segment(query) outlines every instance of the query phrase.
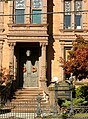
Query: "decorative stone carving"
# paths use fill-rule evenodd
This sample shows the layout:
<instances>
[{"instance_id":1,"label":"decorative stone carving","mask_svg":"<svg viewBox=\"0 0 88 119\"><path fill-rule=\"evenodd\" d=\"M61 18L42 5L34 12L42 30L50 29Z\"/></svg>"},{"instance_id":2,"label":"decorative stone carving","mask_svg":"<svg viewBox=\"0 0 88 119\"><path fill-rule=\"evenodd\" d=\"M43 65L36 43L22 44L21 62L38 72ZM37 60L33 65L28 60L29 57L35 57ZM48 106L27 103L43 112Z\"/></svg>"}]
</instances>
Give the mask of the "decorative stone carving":
<instances>
[{"instance_id":1,"label":"decorative stone carving","mask_svg":"<svg viewBox=\"0 0 88 119\"><path fill-rule=\"evenodd\" d=\"M42 6L42 0L33 0L33 7L36 8L41 8Z\"/></svg>"},{"instance_id":2,"label":"decorative stone carving","mask_svg":"<svg viewBox=\"0 0 88 119\"><path fill-rule=\"evenodd\" d=\"M69 15L70 14L71 8L71 1L65 1L65 11L66 13L64 14Z\"/></svg>"},{"instance_id":3,"label":"decorative stone carving","mask_svg":"<svg viewBox=\"0 0 88 119\"><path fill-rule=\"evenodd\" d=\"M16 1L16 9L19 8L17 9L21 8L19 9L25 8L24 0L22 0L18 1L20 0Z\"/></svg>"},{"instance_id":4,"label":"decorative stone carving","mask_svg":"<svg viewBox=\"0 0 88 119\"><path fill-rule=\"evenodd\" d=\"M75 4L75 8L77 12L76 14L78 15L79 14L80 16L81 12L80 12L82 9L82 1L76 1ZM78 11L79 11L79 12L78 13Z\"/></svg>"}]
</instances>

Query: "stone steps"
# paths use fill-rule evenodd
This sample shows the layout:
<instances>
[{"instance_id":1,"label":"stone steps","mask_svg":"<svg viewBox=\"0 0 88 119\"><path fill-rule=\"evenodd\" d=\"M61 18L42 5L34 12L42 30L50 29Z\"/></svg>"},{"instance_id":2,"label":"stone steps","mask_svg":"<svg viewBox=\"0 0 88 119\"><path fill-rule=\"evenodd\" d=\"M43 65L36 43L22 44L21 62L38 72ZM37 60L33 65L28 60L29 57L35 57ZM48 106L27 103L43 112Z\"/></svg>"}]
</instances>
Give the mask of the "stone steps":
<instances>
[{"instance_id":1,"label":"stone steps","mask_svg":"<svg viewBox=\"0 0 88 119\"><path fill-rule=\"evenodd\" d=\"M22 113L28 112L32 113L30 112L34 113L35 111L36 109L37 111L38 105L38 100L37 99L39 94L40 94L41 100L41 108L44 110L48 111L48 107L49 107L48 103L44 97L43 90L42 90L38 88L22 88L24 89L19 89L15 92L14 99L12 99L11 103L6 104L6 106L11 108L11 112L19 112L17 113L21 112Z\"/></svg>"}]
</instances>

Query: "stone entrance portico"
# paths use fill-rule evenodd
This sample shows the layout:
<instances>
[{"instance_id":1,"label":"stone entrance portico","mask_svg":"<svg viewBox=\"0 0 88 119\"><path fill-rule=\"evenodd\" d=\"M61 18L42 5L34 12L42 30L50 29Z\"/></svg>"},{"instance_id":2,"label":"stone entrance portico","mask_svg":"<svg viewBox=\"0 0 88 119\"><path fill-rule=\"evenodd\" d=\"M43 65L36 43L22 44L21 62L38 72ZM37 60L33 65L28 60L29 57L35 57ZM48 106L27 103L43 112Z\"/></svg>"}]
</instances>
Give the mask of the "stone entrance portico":
<instances>
[{"instance_id":1,"label":"stone entrance portico","mask_svg":"<svg viewBox=\"0 0 88 119\"><path fill-rule=\"evenodd\" d=\"M15 51L15 48L16 50L18 46L16 45L19 44L19 49L18 47L19 51L22 44L28 44L30 45L29 48L30 50L30 47L34 48L35 50L36 44L40 44L36 47L39 47L40 49L39 64L38 80L39 88L43 87L41 88L43 88L45 92L47 92L46 79L46 46L48 45L48 41L47 28L46 29L47 25L29 26L31 25L28 26L27 24L27 26L25 25L19 27L17 26L9 25L9 30L8 35L7 39L8 37L8 41L10 48L10 56L9 65L10 71L10 75L13 79L14 76L14 80L19 80L17 79L16 78L18 74L19 76L19 71L17 74L16 68L18 68L17 66L19 62L17 58L16 60L16 55L14 54L18 54L17 55L19 54L15 52L18 52L18 50ZM19 34L18 32L17 28L18 30L19 28ZM25 48L29 46L27 46L25 45Z\"/></svg>"}]
</instances>

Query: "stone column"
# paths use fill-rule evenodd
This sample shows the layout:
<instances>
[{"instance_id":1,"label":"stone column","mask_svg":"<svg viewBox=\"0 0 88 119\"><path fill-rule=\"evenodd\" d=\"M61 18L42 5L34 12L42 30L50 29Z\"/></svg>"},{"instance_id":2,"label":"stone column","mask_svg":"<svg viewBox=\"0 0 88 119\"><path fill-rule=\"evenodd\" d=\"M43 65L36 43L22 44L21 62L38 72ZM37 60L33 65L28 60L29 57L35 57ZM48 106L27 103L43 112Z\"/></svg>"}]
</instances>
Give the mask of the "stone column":
<instances>
[{"instance_id":1,"label":"stone column","mask_svg":"<svg viewBox=\"0 0 88 119\"><path fill-rule=\"evenodd\" d=\"M60 58L61 56L64 60L64 42L61 42L60 47ZM64 72L62 67L60 67L60 79L63 80L64 80Z\"/></svg>"},{"instance_id":2,"label":"stone column","mask_svg":"<svg viewBox=\"0 0 88 119\"><path fill-rule=\"evenodd\" d=\"M42 80L46 80L46 44L44 43L42 43L42 64L41 69L42 67L41 72L42 76Z\"/></svg>"},{"instance_id":3,"label":"stone column","mask_svg":"<svg viewBox=\"0 0 88 119\"><path fill-rule=\"evenodd\" d=\"M39 88L41 88L41 81L40 83L41 79L41 66L42 62L40 61L42 61L42 57L40 55L39 60L39 69L38 67L39 71L39 79L38 77L39 83Z\"/></svg>"},{"instance_id":4,"label":"stone column","mask_svg":"<svg viewBox=\"0 0 88 119\"><path fill-rule=\"evenodd\" d=\"M16 80L17 70L17 65L16 56L14 54L14 80Z\"/></svg>"},{"instance_id":5,"label":"stone column","mask_svg":"<svg viewBox=\"0 0 88 119\"><path fill-rule=\"evenodd\" d=\"M41 88L43 88L43 89L47 94L48 92L46 84L46 80L47 82L46 77L46 47L47 43L40 43L41 47L41 77L40 78Z\"/></svg>"},{"instance_id":6,"label":"stone column","mask_svg":"<svg viewBox=\"0 0 88 119\"><path fill-rule=\"evenodd\" d=\"M0 41L0 80L1 82L2 74L2 51L3 45L3 41Z\"/></svg>"},{"instance_id":7,"label":"stone column","mask_svg":"<svg viewBox=\"0 0 88 119\"><path fill-rule=\"evenodd\" d=\"M15 43L11 43L9 44L10 48L10 56L9 67L10 73L9 71L10 75L10 79L14 79L14 49Z\"/></svg>"}]
</instances>

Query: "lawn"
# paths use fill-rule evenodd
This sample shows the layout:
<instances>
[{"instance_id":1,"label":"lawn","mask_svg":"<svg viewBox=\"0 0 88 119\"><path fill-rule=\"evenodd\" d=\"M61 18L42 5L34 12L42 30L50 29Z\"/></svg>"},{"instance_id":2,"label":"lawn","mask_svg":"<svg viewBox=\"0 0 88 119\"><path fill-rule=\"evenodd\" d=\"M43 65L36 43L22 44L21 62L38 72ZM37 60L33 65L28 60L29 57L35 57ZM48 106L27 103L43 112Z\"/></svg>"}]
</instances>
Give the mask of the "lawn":
<instances>
[{"instance_id":1,"label":"lawn","mask_svg":"<svg viewBox=\"0 0 88 119\"><path fill-rule=\"evenodd\" d=\"M79 114L75 114L74 117L88 117L88 113L77 113Z\"/></svg>"}]
</instances>

